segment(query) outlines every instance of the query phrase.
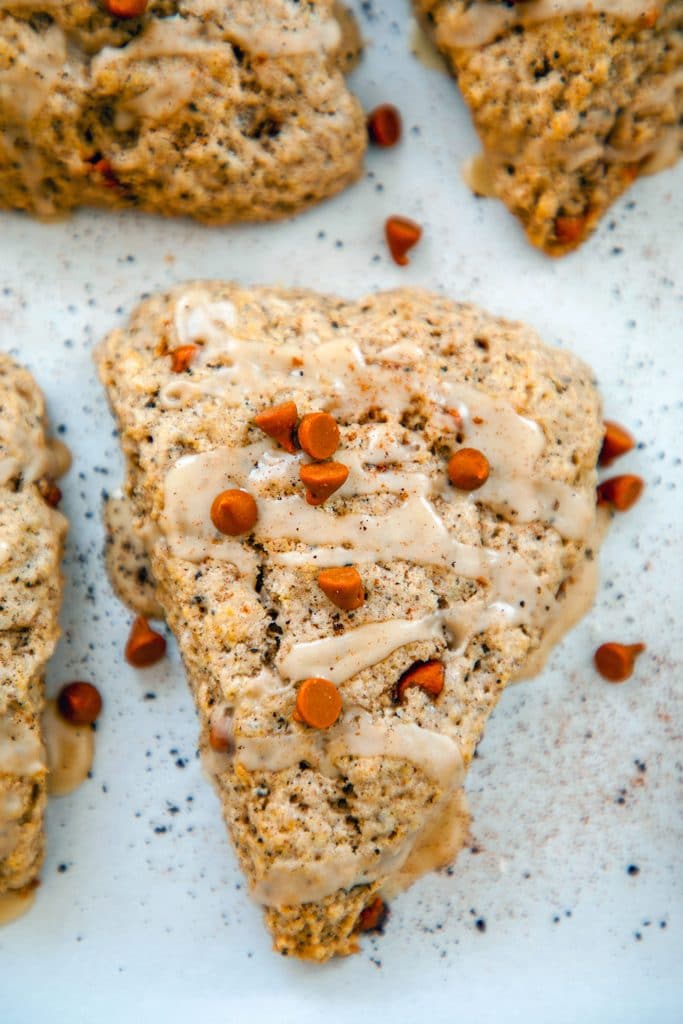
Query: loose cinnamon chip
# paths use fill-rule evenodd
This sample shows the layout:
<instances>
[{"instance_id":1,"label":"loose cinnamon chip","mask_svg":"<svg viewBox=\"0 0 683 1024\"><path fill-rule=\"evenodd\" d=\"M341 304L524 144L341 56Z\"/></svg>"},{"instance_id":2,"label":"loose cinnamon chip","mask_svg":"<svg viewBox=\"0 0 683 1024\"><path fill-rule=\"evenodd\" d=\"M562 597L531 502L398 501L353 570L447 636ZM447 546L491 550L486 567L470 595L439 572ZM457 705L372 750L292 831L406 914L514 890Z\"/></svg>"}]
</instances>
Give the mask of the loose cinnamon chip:
<instances>
[{"instance_id":1,"label":"loose cinnamon chip","mask_svg":"<svg viewBox=\"0 0 683 1024\"><path fill-rule=\"evenodd\" d=\"M634 162L635 163L623 164L620 170L622 181L627 185L628 185L634 182L638 176L639 164Z\"/></svg>"},{"instance_id":2,"label":"loose cinnamon chip","mask_svg":"<svg viewBox=\"0 0 683 1024\"><path fill-rule=\"evenodd\" d=\"M306 414L302 419L297 430L298 441L302 449L312 458L319 460L328 459L336 450L339 445L340 437L339 429L334 417L327 413L321 412Z\"/></svg>"},{"instance_id":3,"label":"loose cinnamon chip","mask_svg":"<svg viewBox=\"0 0 683 1024\"><path fill-rule=\"evenodd\" d=\"M616 683L625 681L632 675L636 658L647 648L641 643L626 645L615 642L609 642L599 646L594 655L594 662L598 671L603 678L610 682Z\"/></svg>"},{"instance_id":4,"label":"loose cinnamon chip","mask_svg":"<svg viewBox=\"0 0 683 1024\"><path fill-rule=\"evenodd\" d=\"M178 347L170 352L171 360L171 368L173 373L180 373L187 370L199 349L197 345L191 344L187 344Z\"/></svg>"},{"instance_id":5,"label":"loose cinnamon chip","mask_svg":"<svg viewBox=\"0 0 683 1024\"><path fill-rule=\"evenodd\" d=\"M133 623L125 649L126 660L135 667L141 668L150 666L163 658L166 650L166 641L164 637L150 627L147 619L142 616L137 616Z\"/></svg>"},{"instance_id":6,"label":"loose cinnamon chip","mask_svg":"<svg viewBox=\"0 0 683 1024\"><path fill-rule=\"evenodd\" d=\"M392 216L385 221L385 237L393 259L398 265L403 266L408 264L407 252L415 246L422 236L422 228L415 222L407 218L399 216Z\"/></svg>"},{"instance_id":7,"label":"loose cinnamon chip","mask_svg":"<svg viewBox=\"0 0 683 1024\"><path fill-rule=\"evenodd\" d=\"M442 692L444 685L445 669L442 663L436 659L425 662L418 662L405 672L401 677L395 688L395 703L401 703L408 688L414 686L418 686L435 698Z\"/></svg>"},{"instance_id":8,"label":"loose cinnamon chip","mask_svg":"<svg viewBox=\"0 0 683 1024\"><path fill-rule=\"evenodd\" d=\"M128 19L138 17L145 13L147 6L148 0L104 0L107 11L115 17L122 19Z\"/></svg>"},{"instance_id":9,"label":"loose cinnamon chip","mask_svg":"<svg viewBox=\"0 0 683 1024\"><path fill-rule=\"evenodd\" d=\"M315 677L306 679L302 682L297 693L296 704L296 712L299 717L294 718L314 728L326 729L333 725L339 717L342 707L342 700L338 689L335 684L324 678Z\"/></svg>"},{"instance_id":10,"label":"loose cinnamon chip","mask_svg":"<svg viewBox=\"0 0 683 1024\"><path fill-rule=\"evenodd\" d=\"M252 495L242 489L228 489L218 494L212 503L210 515L213 524L218 531L226 535L236 536L249 532L256 523L258 515L256 503Z\"/></svg>"},{"instance_id":11,"label":"loose cinnamon chip","mask_svg":"<svg viewBox=\"0 0 683 1024\"><path fill-rule=\"evenodd\" d=\"M100 714L102 707L102 698L97 688L88 682L75 681L62 687L57 698L57 707L60 714L65 720L75 725L86 725L94 723Z\"/></svg>"},{"instance_id":12,"label":"loose cinnamon chip","mask_svg":"<svg viewBox=\"0 0 683 1024\"><path fill-rule=\"evenodd\" d=\"M609 504L618 511L623 512L628 510L639 500L644 488L644 482L639 476L628 474L612 477L597 486L597 501L599 505Z\"/></svg>"},{"instance_id":13,"label":"loose cinnamon chip","mask_svg":"<svg viewBox=\"0 0 683 1024\"><path fill-rule=\"evenodd\" d=\"M53 508L57 508L62 499L62 490L49 478L46 477L37 482L38 489L46 504Z\"/></svg>"},{"instance_id":14,"label":"loose cinnamon chip","mask_svg":"<svg viewBox=\"0 0 683 1024\"><path fill-rule=\"evenodd\" d=\"M382 104L374 109L368 116L367 121L368 132L371 142L380 147L386 148L394 146L401 139L402 129L402 120L399 110L391 104Z\"/></svg>"},{"instance_id":15,"label":"loose cinnamon chip","mask_svg":"<svg viewBox=\"0 0 683 1024\"><path fill-rule=\"evenodd\" d=\"M309 464L301 466L299 475L306 488L306 501L310 504L316 506L321 504L345 483L349 474L348 467L336 462L326 462L317 464Z\"/></svg>"},{"instance_id":16,"label":"loose cinnamon chip","mask_svg":"<svg viewBox=\"0 0 683 1024\"><path fill-rule=\"evenodd\" d=\"M486 483L490 470L489 464L485 455L477 449L469 448L462 448L455 452L450 458L447 471L450 482L458 489L466 491L472 491L478 489Z\"/></svg>"},{"instance_id":17,"label":"loose cinnamon chip","mask_svg":"<svg viewBox=\"0 0 683 1024\"><path fill-rule=\"evenodd\" d=\"M323 592L336 607L348 611L357 609L364 604L365 598L362 580L360 575L354 567L343 567L323 570L318 574L318 584Z\"/></svg>"},{"instance_id":18,"label":"loose cinnamon chip","mask_svg":"<svg viewBox=\"0 0 683 1024\"><path fill-rule=\"evenodd\" d=\"M362 932L381 932L388 916L388 907L380 897L375 897L371 903L363 909L358 920L358 930Z\"/></svg>"},{"instance_id":19,"label":"loose cinnamon chip","mask_svg":"<svg viewBox=\"0 0 683 1024\"><path fill-rule=\"evenodd\" d=\"M296 449L293 438L294 432L298 417L297 406L292 400L270 408L257 415L254 419L256 425L288 452L294 453Z\"/></svg>"},{"instance_id":20,"label":"loose cinnamon chip","mask_svg":"<svg viewBox=\"0 0 683 1024\"><path fill-rule=\"evenodd\" d=\"M634 448L636 443L634 437L623 427L612 421L604 421L605 434L598 460L599 466L608 466L615 460Z\"/></svg>"}]
</instances>

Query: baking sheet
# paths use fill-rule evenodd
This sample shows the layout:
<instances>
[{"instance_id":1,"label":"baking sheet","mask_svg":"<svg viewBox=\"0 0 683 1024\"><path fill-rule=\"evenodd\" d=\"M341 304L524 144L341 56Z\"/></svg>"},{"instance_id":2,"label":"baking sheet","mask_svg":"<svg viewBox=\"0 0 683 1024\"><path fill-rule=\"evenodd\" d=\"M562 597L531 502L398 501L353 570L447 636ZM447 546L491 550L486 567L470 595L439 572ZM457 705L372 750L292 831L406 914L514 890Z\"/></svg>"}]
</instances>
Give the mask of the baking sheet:
<instances>
[{"instance_id":1,"label":"baking sheet","mask_svg":"<svg viewBox=\"0 0 683 1024\"><path fill-rule=\"evenodd\" d=\"M105 694L93 778L72 796L52 802L48 814L49 853L32 913L0 933L0 1020L5 1024L158 1020L181 1024L194 1019L345 1023L353 1019L502 1022L675 1022L683 1018L681 855L681 456L683 166L635 184L580 252L556 263L533 251L501 204L474 199L460 179L460 166L476 149L475 137L453 82L411 57L406 3L356 3L368 48L352 83L366 108L387 100L402 108L405 140L397 150L369 151L364 179L347 193L288 223L217 230L140 216L85 212L53 226L0 214L0 343L30 365L47 395L52 419L72 448L75 466L64 482L64 508L71 521L62 640L49 672L50 690L73 678L91 679ZM145 293L197 276L307 287L346 295L406 284L427 286L534 325L547 341L571 347L595 367L609 416L633 428L641 443L618 467L644 475L649 487L637 507L615 522L602 556L602 587L594 611L556 651L541 679L508 690L492 718L467 782L475 840L451 872L427 878L394 903L386 935L364 940L360 956L318 967L274 956L258 908L250 904L223 831L216 799L201 775L195 751L196 720L174 644L167 662L139 673L121 659L130 616L112 595L102 564L101 494L119 484L120 461L112 422L92 368L92 347ZM591 669L591 652L608 638L648 643L633 680L622 686L605 685ZM392 212L414 217L426 229L407 269L395 267L384 249L382 222Z\"/></svg>"}]
</instances>

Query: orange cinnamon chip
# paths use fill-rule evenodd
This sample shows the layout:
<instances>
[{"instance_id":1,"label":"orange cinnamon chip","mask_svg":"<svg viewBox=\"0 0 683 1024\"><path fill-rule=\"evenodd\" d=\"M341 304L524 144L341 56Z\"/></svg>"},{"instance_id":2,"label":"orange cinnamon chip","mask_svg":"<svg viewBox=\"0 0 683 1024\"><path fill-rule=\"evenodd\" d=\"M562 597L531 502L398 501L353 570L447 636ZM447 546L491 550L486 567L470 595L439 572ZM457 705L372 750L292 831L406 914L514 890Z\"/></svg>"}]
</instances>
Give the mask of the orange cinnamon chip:
<instances>
[{"instance_id":1,"label":"orange cinnamon chip","mask_svg":"<svg viewBox=\"0 0 683 1024\"><path fill-rule=\"evenodd\" d=\"M370 932L381 931L388 915L388 907L380 897L375 897L373 901L363 909L359 917L358 924L358 930L362 932Z\"/></svg>"},{"instance_id":2,"label":"orange cinnamon chip","mask_svg":"<svg viewBox=\"0 0 683 1024\"><path fill-rule=\"evenodd\" d=\"M554 230L555 238L560 242L564 244L571 245L576 243L582 238L587 222L587 218L585 215L579 216L561 216L556 217L554 224Z\"/></svg>"},{"instance_id":3,"label":"orange cinnamon chip","mask_svg":"<svg viewBox=\"0 0 683 1024\"><path fill-rule=\"evenodd\" d=\"M608 466L615 460L634 448L635 444L635 439L625 428L612 421L604 421L605 434L598 460L599 466Z\"/></svg>"},{"instance_id":4,"label":"orange cinnamon chip","mask_svg":"<svg viewBox=\"0 0 683 1024\"><path fill-rule=\"evenodd\" d=\"M211 749L218 753L228 753L232 750L233 744L231 733L223 726L213 724L210 729L208 739L209 745Z\"/></svg>"},{"instance_id":5,"label":"orange cinnamon chip","mask_svg":"<svg viewBox=\"0 0 683 1024\"><path fill-rule=\"evenodd\" d=\"M415 246L422 236L422 229L420 225L410 219L399 216L392 216L385 221L385 236L393 261L402 267L409 263L407 252Z\"/></svg>"},{"instance_id":6,"label":"orange cinnamon chip","mask_svg":"<svg viewBox=\"0 0 683 1024\"><path fill-rule=\"evenodd\" d=\"M60 714L65 720L75 725L84 725L94 723L100 714L102 707L102 698L97 688L88 682L76 681L62 687L57 698L57 707Z\"/></svg>"},{"instance_id":7,"label":"orange cinnamon chip","mask_svg":"<svg viewBox=\"0 0 683 1024\"><path fill-rule=\"evenodd\" d=\"M226 535L236 536L249 532L255 524L258 516L256 503L252 495L242 489L228 489L218 494L212 503L210 515L213 524L218 531Z\"/></svg>"},{"instance_id":8,"label":"orange cinnamon chip","mask_svg":"<svg viewBox=\"0 0 683 1024\"><path fill-rule=\"evenodd\" d=\"M125 650L126 660L132 665L139 668L148 667L160 660L164 656L166 649L166 641L164 637L150 627L147 619L139 615L133 622Z\"/></svg>"},{"instance_id":9,"label":"orange cinnamon chip","mask_svg":"<svg viewBox=\"0 0 683 1024\"><path fill-rule=\"evenodd\" d=\"M181 373L188 369L198 350L198 346L191 344L187 344L178 347L170 352L171 360L171 370L175 373Z\"/></svg>"},{"instance_id":10,"label":"orange cinnamon chip","mask_svg":"<svg viewBox=\"0 0 683 1024\"><path fill-rule=\"evenodd\" d=\"M356 609L363 605L365 598L361 576L354 567L341 567L322 570L318 575L318 584L323 592L336 607L348 611Z\"/></svg>"},{"instance_id":11,"label":"orange cinnamon chip","mask_svg":"<svg viewBox=\"0 0 683 1024\"><path fill-rule=\"evenodd\" d=\"M105 187L115 189L123 187L109 159L103 157L98 153L86 161L91 165L92 170L101 176L102 182Z\"/></svg>"},{"instance_id":12,"label":"orange cinnamon chip","mask_svg":"<svg viewBox=\"0 0 683 1024\"><path fill-rule=\"evenodd\" d=\"M485 455L477 449L471 448L461 448L450 457L447 470L449 479L454 486L460 490L471 491L478 489L486 483L490 470L489 464Z\"/></svg>"},{"instance_id":13,"label":"orange cinnamon chip","mask_svg":"<svg viewBox=\"0 0 683 1024\"><path fill-rule=\"evenodd\" d=\"M38 481L37 486L40 493L47 505L53 508L57 508L62 499L62 491L50 478L44 477Z\"/></svg>"},{"instance_id":14,"label":"orange cinnamon chip","mask_svg":"<svg viewBox=\"0 0 683 1024\"><path fill-rule=\"evenodd\" d=\"M402 122L399 110L393 104L382 104L371 111L367 119L367 126L370 139L375 145L385 148L392 147L400 140L402 132Z\"/></svg>"},{"instance_id":15,"label":"orange cinnamon chip","mask_svg":"<svg viewBox=\"0 0 683 1024\"><path fill-rule=\"evenodd\" d=\"M326 729L333 725L339 717L342 707L342 700L338 689L335 684L325 678L313 677L307 679L302 682L297 693L296 704L296 711L304 723L314 728Z\"/></svg>"},{"instance_id":16,"label":"orange cinnamon chip","mask_svg":"<svg viewBox=\"0 0 683 1024\"><path fill-rule=\"evenodd\" d=\"M609 642L599 646L594 655L594 663L599 673L609 682L622 682L629 678L633 673L636 657L646 649L644 644L640 643L629 645L613 642Z\"/></svg>"},{"instance_id":17,"label":"orange cinnamon chip","mask_svg":"<svg viewBox=\"0 0 683 1024\"><path fill-rule=\"evenodd\" d=\"M618 511L627 511L635 504L642 494L644 487L644 482L639 476L628 474L612 477L598 485L597 492L597 500L599 505L609 504Z\"/></svg>"},{"instance_id":18,"label":"orange cinnamon chip","mask_svg":"<svg viewBox=\"0 0 683 1024\"><path fill-rule=\"evenodd\" d=\"M445 676L445 669L442 663L436 659L425 662L418 662L405 672L401 677L395 688L395 699L398 704L403 700L406 690L414 685L419 687L435 698L443 691Z\"/></svg>"},{"instance_id":19,"label":"orange cinnamon chip","mask_svg":"<svg viewBox=\"0 0 683 1024\"><path fill-rule=\"evenodd\" d=\"M289 401L270 408L257 415L254 419L256 425L288 452L292 453L296 450L293 438L294 430L298 417L297 406L293 401Z\"/></svg>"},{"instance_id":20,"label":"orange cinnamon chip","mask_svg":"<svg viewBox=\"0 0 683 1024\"><path fill-rule=\"evenodd\" d=\"M298 426L297 435L300 446L310 457L319 460L328 459L336 450L339 444L340 434L338 426L335 420L330 414L322 412L316 412L305 415Z\"/></svg>"},{"instance_id":21,"label":"orange cinnamon chip","mask_svg":"<svg viewBox=\"0 0 683 1024\"><path fill-rule=\"evenodd\" d=\"M128 19L141 16L146 11L148 0L105 0L105 6L108 12L115 17L122 19Z\"/></svg>"},{"instance_id":22,"label":"orange cinnamon chip","mask_svg":"<svg viewBox=\"0 0 683 1024\"><path fill-rule=\"evenodd\" d=\"M306 501L310 504L316 506L321 504L345 483L349 474L348 467L336 462L326 462L326 463L302 465L300 469L300 477L306 488Z\"/></svg>"}]
</instances>

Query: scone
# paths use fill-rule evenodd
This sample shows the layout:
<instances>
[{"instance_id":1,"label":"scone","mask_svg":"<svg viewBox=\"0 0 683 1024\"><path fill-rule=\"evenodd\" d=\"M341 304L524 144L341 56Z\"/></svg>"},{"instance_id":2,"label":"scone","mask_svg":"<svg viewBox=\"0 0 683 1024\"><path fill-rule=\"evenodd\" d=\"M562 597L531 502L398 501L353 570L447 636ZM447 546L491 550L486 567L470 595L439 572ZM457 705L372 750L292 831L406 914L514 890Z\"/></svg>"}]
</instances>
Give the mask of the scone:
<instances>
[{"instance_id":1,"label":"scone","mask_svg":"<svg viewBox=\"0 0 683 1024\"><path fill-rule=\"evenodd\" d=\"M60 562L67 526L65 518L54 506L57 497L54 482L68 466L68 454L62 445L47 438L43 396L32 377L8 356L0 352L0 919L3 897L27 890L36 880L44 855L43 818L46 800L46 760L40 719L44 704L43 673L58 638L58 615L62 589Z\"/></svg>"},{"instance_id":2,"label":"scone","mask_svg":"<svg viewBox=\"0 0 683 1024\"><path fill-rule=\"evenodd\" d=\"M487 0L414 0L417 12L453 70L483 145L483 157L472 185L479 193L497 195L519 219L531 243L551 255L562 255L581 245L609 206L639 175L652 173L676 163L683 147L683 0L599 0L592 4L571 0L531 0L521 3Z\"/></svg>"},{"instance_id":3,"label":"scone","mask_svg":"<svg viewBox=\"0 0 683 1024\"><path fill-rule=\"evenodd\" d=\"M137 536L148 552L160 602L179 643L199 713L201 756L219 794L236 853L280 953L318 960L354 951L364 909L456 856L467 826L460 786L488 716L509 679L523 672L544 642L580 613L571 587L596 565L595 467L603 431L599 400L588 368L570 354L545 347L530 329L424 291L398 290L352 302L305 292L199 282L145 300L125 329L113 331L98 351L99 370L119 426L128 468L127 490Z\"/></svg>"},{"instance_id":4,"label":"scone","mask_svg":"<svg viewBox=\"0 0 683 1024\"><path fill-rule=\"evenodd\" d=\"M272 219L291 214L342 189L359 176L366 138L362 109L347 89L343 74L359 45L345 21L343 31L330 0L301 4L281 0L76 0L5 0L0 5L0 206L51 216L84 205L139 209L170 215L188 215L208 223Z\"/></svg>"}]
</instances>

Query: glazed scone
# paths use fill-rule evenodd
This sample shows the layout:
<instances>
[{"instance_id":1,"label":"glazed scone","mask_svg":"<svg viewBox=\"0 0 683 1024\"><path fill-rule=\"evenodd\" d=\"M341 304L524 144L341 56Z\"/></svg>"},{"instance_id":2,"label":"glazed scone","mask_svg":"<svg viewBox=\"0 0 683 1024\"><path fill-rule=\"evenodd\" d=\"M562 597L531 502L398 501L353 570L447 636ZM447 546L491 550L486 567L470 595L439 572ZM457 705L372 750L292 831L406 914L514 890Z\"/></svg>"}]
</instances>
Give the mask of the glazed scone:
<instances>
[{"instance_id":1,"label":"glazed scone","mask_svg":"<svg viewBox=\"0 0 683 1024\"><path fill-rule=\"evenodd\" d=\"M483 156L469 182L476 192L498 196L520 220L531 243L551 255L564 255L586 239L611 203L638 177L674 165L683 149L683 0L598 0L590 5L579 0L533 0L518 4L492 0L414 0L417 12L453 70L483 145Z\"/></svg>"},{"instance_id":2,"label":"glazed scone","mask_svg":"<svg viewBox=\"0 0 683 1024\"><path fill-rule=\"evenodd\" d=\"M523 672L551 628L576 615L570 585L595 564L595 467L602 436L600 402L588 368L570 354L545 347L531 330L427 292L400 289L354 302L310 293L198 282L149 299L98 350L99 371L121 431L135 528L150 557L159 601L178 640L200 717L202 758L222 801L225 818L252 895L262 904L278 951L318 961L356 949L359 915L379 895L390 895L426 871L453 860L466 827L460 786L488 716L509 679ZM300 449L287 450L255 424L256 416L287 401L295 403L300 417L320 411L333 415L341 435L332 459L349 470L347 481L319 506L306 501L300 473L308 479L312 459ZM322 677L334 684L343 702L339 719L326 730L301 722L297 703L303 680ZM246 490L255 501L257 520L241 537L219 533L211 520L213 500L226 489ZM448 482L449 457L464 446L483 452L491 469L487 483L470 493ZM351 565L360 574L362 598L351 611L341 608L320 588L319 571ZM432 663L443 690L398 685L409 669Z\"/></svg>"},{"instance_id":3,"label":"glazed scone","mask_svg":"<svg viewBox=\"0 0 683 1024\"><path fill-rule=\"evenodd\" d=\"M272 219L291 214L342 189L360 175L366 135L362 109L347 89L342 70L350 66L359 44L346 21L342 30L332 0L303 3L287 0L150 0L139 17L124 18L108 13L127 0L0 0L0 205L48 217L84 205L142 209L167 215L188 215L208 223Z\"/></svg>"},{"instance_id":4,"label":"glazed scone","mask_svg":"<svg viewBox=\"0 0 683 1024\"><path fill-rule=\"evenodd\" d=\"M40 720L44 705L43 674L58 638L58 615L62 590L60 563L67 526L64 516L54 507L54 480L68 468L68 453L60 443L47 439L43 396L31 375L8 356L0 352L0 902L4 895L25 890L36 881L44 855L43 818L46 800L46 760Z\"/></svg>"}]
</instances>

